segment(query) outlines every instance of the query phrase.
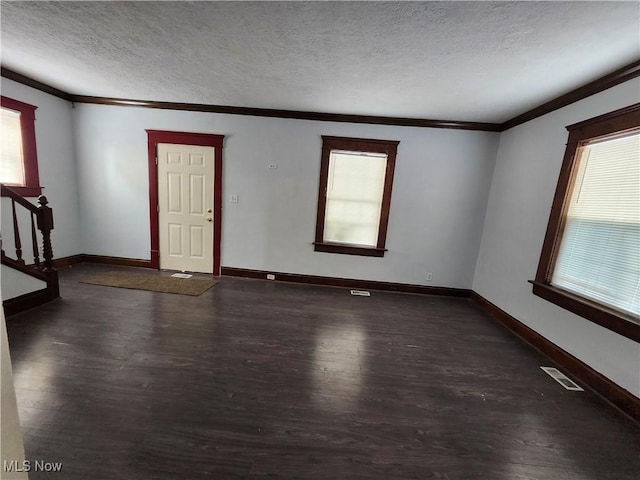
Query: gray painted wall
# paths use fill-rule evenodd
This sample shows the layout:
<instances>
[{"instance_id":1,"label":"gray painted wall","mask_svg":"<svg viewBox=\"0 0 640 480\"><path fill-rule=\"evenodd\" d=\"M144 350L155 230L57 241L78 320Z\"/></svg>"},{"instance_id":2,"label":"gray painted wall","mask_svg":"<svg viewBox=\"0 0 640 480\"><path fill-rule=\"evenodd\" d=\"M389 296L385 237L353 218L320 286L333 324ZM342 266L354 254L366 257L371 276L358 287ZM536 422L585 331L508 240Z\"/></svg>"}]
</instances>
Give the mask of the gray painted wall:
<instances>
[{"instance_id":1,"label":"gray painted wall","mask_svg":"<svg viewBox=\"0 0 640 480\"><path fill-rule=\"evenodd\" d=\"M38 106L37 136L41 181L56 212L54 251L57 257L84 253L149 259L148 181L145 128L225 134L222 264L228 266L341 277L471 288L640 398L640 345L533 296L527 280L534 277L566 141L566 125L640 101L640 79L633 80L500 134L446 130L346 124L78 104L73 111L69 103L4 79L1 93ZM383 260L312 252L322 134L400 140L389 226L387 254ZM228 203L230 194L239 194L240 203ZM2 232L6 232L7 214L2 215ZM278 170L268 170L268 163L278 163ZM433 282L426 282L426 272L433 272Z\"/></svg>"},{"instance_id":2,"label":"gray painted wall","mask_svg":"<svg viewBox=\"0 0 640 480\"><path fill-rule=\"evenodd\" d=\"M490 301L635 395L640 397L640 345L533 295L531 286L527 281L535 277L548 219L568 136L565 126L636 103L640 101L640 79L635 79L502 133L497 158L473 289Z\"/></svg>"},{"instance_id":3,"label":"gray painted wall","mask_svg":"<svg viewBox=\"0 0 640 480\"><path fill-rule=\"evenodd\" d=\"M225 135L223 185L224 191L223 214L222 265L226 266L317 275L466 288L471 288L498 138L495 133L321 122L95 105L79 105L73 110L79 168L83 253L149 259L150 247L146 129L215 133ZM387 241L388 251L383 259L313 252L322 135L330 135L400 140L396 165ZM239 203L228 202L230 194L239 194ZM433 280L427 283L426 272L433 272ZM267 169L270 163L278 163L278 169Z\"/></svg>"},{"instance_id":4,"label":"gray painted wall","mask_svg":"<svg viewBox=\"0 0 640 480\"><path fill-rule=\"evenodd\" d=\"M35 278L13 269L4 265L0 265L0 282L2 294L2 298L5 300L11 299L19 296L25 294L46 288L46 282Z\"/></svg>"},{"instance_id":5,"label":"gray painted wall","mask_svg":"<svg viewBox=\"0 0 640 480\"><path fill-rule=\"evenodd\" d=\"M43 194L46 195L54 212L55 229L52 233L52 244L55 257L65 257L81 253L80 248L80 236L76 163L72 120L72 106L69 102L12 81L2 78L1 83L2 95L37 106L35 127L40 183L44 188ZM2 205L1 228L4 248L9 256L15 257L10 201L4 197ZM30 234L26 236L30 228L28 216L23 214L21 234L25 259L29 264L33 260ZM36 198L30 200L35 204ZM25 210L19 206L17 210Z\"/></svg>"}]
</instances>

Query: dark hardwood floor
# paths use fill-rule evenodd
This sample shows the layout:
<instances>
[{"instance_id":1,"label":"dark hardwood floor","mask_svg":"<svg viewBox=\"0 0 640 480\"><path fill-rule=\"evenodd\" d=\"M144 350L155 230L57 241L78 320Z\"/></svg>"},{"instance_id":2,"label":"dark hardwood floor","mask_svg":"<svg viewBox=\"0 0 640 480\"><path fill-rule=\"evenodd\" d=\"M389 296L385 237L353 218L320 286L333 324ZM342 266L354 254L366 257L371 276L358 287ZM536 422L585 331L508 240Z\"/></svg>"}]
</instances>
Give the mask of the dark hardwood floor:
<instances>
[{"instance_id":1,"label":"dark hardwood floor","mask_svg":"<svg viewBox=\"0 0 640 480\"><path fill-rule=\"evenodd\" d=\"M159 480L236 479L337 479L638 480L640 476L640 427L588 392L568 392L538 368L549 363L490 319L469 299L374 292L370 298L354 297L343 289L226 278L199 298L96 286L77 282L88 275L119 268L84 264L61 270L62 299L7 320L20 416L28 459L63 463L62 473L31 473L30 478Z\"/></svg>"}]
</instances>

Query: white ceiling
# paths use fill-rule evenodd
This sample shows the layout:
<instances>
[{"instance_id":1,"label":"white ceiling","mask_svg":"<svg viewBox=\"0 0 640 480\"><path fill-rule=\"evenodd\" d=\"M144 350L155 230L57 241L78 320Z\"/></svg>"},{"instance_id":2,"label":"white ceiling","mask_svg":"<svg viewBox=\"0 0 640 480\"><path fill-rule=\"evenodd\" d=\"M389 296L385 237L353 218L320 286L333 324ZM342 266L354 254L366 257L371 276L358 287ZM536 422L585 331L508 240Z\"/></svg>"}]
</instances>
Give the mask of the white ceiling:
<instances>
[{"instance_id":1,"label":"white ceiling","mask_svg":"<svg viewBox=\"0 0 640 480\"><path fill-rule=\"evenodd\" d=\"M491 122L503 121L640 58L640 2L345 2L1 2L2 65L72 94L150 100L340 113Z\"/></svg>"}]
</instances>

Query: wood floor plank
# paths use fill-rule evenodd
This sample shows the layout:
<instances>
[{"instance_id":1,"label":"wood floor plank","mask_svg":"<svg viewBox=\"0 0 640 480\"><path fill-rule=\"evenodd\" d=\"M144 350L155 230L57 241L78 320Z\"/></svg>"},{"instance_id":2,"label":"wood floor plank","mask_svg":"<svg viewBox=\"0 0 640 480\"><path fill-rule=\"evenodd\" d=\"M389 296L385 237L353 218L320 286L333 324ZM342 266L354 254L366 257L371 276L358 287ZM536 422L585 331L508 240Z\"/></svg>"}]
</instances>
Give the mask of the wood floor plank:
<instances>
[{"instance_id":1,"label":"wood floor plank","mask_svg":"<svg viewBox=\"0 0 640 480\"><path fill-rule=\"evenodd\" d=\"M468 299L376 292L370 297L352 297L346 289L227 278L198 298L81 284L82 278L119 267L83 264L60 270L62 299L9 319L8 330L27 458L64 463L62 474L32 472L30 478L90 479L344 479L637 480L640 476L640 428L589 392L567 392L538 368L550 363L493 322Z\"/></svg>"}]
</instances>

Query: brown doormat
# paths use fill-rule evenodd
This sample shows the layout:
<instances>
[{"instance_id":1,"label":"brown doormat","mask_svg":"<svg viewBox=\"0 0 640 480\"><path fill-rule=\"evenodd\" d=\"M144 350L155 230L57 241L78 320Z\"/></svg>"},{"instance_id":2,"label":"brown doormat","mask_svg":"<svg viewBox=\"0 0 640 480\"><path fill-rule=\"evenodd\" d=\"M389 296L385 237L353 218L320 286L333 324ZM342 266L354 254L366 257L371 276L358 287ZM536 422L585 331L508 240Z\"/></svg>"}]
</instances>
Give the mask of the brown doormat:
<instances>
[{"instance_id":1,"label":"brown doormat","mask_svg":"<svg viewBox=\"0 0 640 480\"><path fill-rule=\"evenodd\" d=\"M217 283L213 280L197 278L177 278L165 276L123 272L110 272L102 274L97 274L81 281L81 283L131 289L143 290L184 295L199 296Z\"/></svg>"}]
</instances>

